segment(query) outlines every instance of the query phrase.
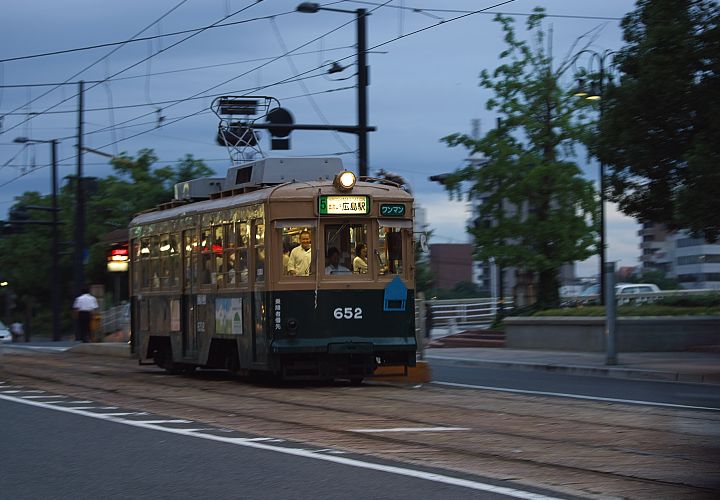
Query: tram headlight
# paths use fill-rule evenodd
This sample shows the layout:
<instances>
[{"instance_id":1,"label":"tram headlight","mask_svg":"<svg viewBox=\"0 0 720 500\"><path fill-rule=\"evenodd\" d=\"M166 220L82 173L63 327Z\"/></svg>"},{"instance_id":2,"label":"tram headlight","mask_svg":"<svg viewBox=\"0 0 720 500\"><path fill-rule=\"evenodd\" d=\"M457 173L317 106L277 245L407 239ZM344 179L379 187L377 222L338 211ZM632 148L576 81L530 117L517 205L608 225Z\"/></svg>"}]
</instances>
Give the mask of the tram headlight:
<instances>
[{"instance_id":1,"label":"tram headlight","mask_svg":"<svg viewBox=\"0 0 720 500\"><path fill-rule=\"evenodd\" d=\"M334 181L334 187L340 191L346 192L351 190L355 186L356 180L354 173L347 171L343 171L336 175Z\"/></svg>"}]
</instances>

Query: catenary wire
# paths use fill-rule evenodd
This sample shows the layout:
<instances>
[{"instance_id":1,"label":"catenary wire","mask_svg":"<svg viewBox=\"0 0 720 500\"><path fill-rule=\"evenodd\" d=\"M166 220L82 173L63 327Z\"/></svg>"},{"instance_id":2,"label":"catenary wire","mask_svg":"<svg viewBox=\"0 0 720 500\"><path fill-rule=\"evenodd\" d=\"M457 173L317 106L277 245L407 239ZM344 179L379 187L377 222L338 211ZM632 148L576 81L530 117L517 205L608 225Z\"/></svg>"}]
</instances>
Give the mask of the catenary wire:
<instances>
[{"instance_id":1,"label":"catenary wire","mask_svg":"<svg viewBox=\"0 0 720 500\"><path fill-rule=\"evenodd\" d=\"M176 46L205 31L208 27L201 29L174 43L150 56L139 61L111 75L112 78L141 64L151 57L154 57ZM228 18L243 12L258 4L256 3L252 3L223 18L209 26L212 26L221 22ZM42 112L29 117L4 131L6 132L14 129L39 115L43 114L45 112ZM51 110L63 103L78 96L77 93L44 110L46 111ZM87 89L88 91L101 83L96 83Z\"/></svg>"}]
</instances>

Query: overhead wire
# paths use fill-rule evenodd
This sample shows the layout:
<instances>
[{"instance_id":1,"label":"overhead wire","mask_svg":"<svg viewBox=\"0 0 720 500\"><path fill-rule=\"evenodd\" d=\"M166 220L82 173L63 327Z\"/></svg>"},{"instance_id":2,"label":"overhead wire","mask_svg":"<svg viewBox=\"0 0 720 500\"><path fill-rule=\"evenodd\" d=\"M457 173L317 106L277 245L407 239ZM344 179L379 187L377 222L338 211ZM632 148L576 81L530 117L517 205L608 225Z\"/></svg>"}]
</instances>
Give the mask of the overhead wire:
<instances>
[{"instance_id":1,"label":"overhead wire","mask_svg":"<svg viewBox=\"0 0 720 500\"><path fill-rule=\"evenodd\" d=\"M102 83L106 81L115 82L134 79L145 78L148 76L158 76L198 70L208 69L233 65L257 62L270 60L279 56L269 56L271 57L256 58L223 63L170 70L131 76L100 80L84 80L87 84L98 83ZM76 85L77 82L49 82L45 83L10 84L4 85L0 84L0 89L9 88L41 87L46 86ZM324 50L315 50L294 53L297 55L306 55L318 53L322 53ZM333 51L354 48L354 46L341 46L339 47L327 48L326 51Z\"/></svg>"},{"instance_id":2,"label":"overhead wire","mask_svg":"<svg viewBox=\"0 0 720 500\"><path fill-rule=\"evenodd\" d=\"M205 31L208 27L199 30L176 42L156 53L151 57L158 55L172 48ZM211 26L221 22L230 17L232 17L249 9L258 4L254 2L240 9L218 21ZM147 57L113 74L111 78L123 73L141 64L147 60ZM79 95L77 93L72 96L65 99L45 110L48 111L67 101ZM11 131L31 119L30 117L25 120L7 129L6 131ZM104 81L103 79L100 83L94 84L85 90L90 90ZM184 2L188 0L181 0Z\"/></svg>"},{"instance_id":3,"label":"overhead wire","mask_svg":"<svg viewBox=\"0 0 720 500\"><path fill-rule=\"evenodd\" d=\"M366 50L372 50L394 42L401 39L426 31L433 28L477 14L479 14L491 9L514 2L516 0L506 0L493 5L473 11L469 11L457 16L413 31L385 41ZM316 38L297 47L289 52L291 53L336 31L351 23L349 22L342 24L320 37ZM221 83L183 100L178 102L183 102L199 95L207 92L247 74L253 70L250 71ZM206 109L186 115L171 121L168 121L161 126L167 126L202 113L207 113ZM149 129L124 138L117 142L122 142L153 131L155 129ZM321 68L322 65L299 74L301 76ZM255 69L257 69L277 60L285 55L279 56L264 64ZM262 88L269 87L283 83L286 79L280 81L267 85ZM14 180L12 180L0 185L1 188ZM114 144L110 143L99 147L103 148ZM61 160L64 161L74 158L74 156ZM347 56L339 60L347 59L353 56ZM134 118L139 119L147 114ZM386 4L381 4L377 8L381 7Z\"/></svg>"},{"instance_id":4,"label":"overhead wire","mask_svg":"<svg viewBox=\"0 0 720 500\"><path fill-rule=\"evenodd\" d=\"M325 115L320 108L310 92L308 88L302 80L297 81L305 94L311 105L320 119L325 125L329 125L329 122ZM274 18L270 18L270 22L278 42L282 50L286 53L288 53L287 47L280 31ZM332 131L333 135L340 145L346 149L352 149L344 140L337 131ZM285 57L294 76L297 77L299 73L290 55Z\"/></svg>"},{"instance_id":5,"label":"overhead wire","mask_svg":"<svg viewBox=\"0 0 720 500\"><path fill-rule=\"evenodd\" d=\"M128 43L130 41L126 41L125 43L120 44L108 53L104 55L81 70L77 72L65 80L64 83L70 82L73 79L107 58ZM153 25L172 13L189 0L179 0L181 1L165 13L158 19L154 21L133 36L130 40L134 39L151 27ZM28 103L28 105L32 103L54 91L57 87L57 86L36 97ZM21 106L11 111L14 112L25 106ZM58 105L67 100L66 98L58 104ZM9 130L14 129L17 125L8 129Z\"/></svg>"}]
</instances>

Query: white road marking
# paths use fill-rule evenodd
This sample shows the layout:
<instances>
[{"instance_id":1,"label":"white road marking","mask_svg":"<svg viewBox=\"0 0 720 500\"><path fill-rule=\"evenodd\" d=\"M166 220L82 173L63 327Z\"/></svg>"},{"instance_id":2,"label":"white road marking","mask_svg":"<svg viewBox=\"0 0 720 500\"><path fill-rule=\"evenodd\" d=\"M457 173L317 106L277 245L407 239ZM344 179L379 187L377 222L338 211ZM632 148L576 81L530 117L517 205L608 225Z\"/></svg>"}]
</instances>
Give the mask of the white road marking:
<instances>
[{"instance_id":1,"label":"white road marking","mask_svg":"<svg viewBox=\"0 0 720 500\"><path fill-rule=\"evenodd\" d=\"M176 423L193 423L193 421L180 419L169 419L165 420L148 420L136 421L137 423L144 424L153 424Z\"/></svg>"},{"instance_id":2,"label":"white road marking","mask_svg":"<svg viewBox=\"0 0 720 500\"><path fill-rule=\"evenodd\" d=\"M632 400L572 394L540 391L515 389L467 384L434 381L430 384L471 389L476 389L523 394L563 397L575 399L610 402L617 403L644 405L684 409L703 410L720 411L720 408L685 405L657 402L637 400Z\"/></svg>"},{"instance_id":3,"label":"white road marking","mask_svg":"<svg viewBox=\"0 0 720 500\"><path fill-rule=\"evenodd\" d=\"M349 429L353 432L370 433L397 432L433 432L456 431L464 431L471 430L470 428L452 427L426 427L422 428L418 427L400 427L398 428L374 429Z\"/></svg>"},{"instance_id":4,"label":"white road marking","mask_svg":"<svg viewBox=\"0 0 720 500\"><path fill-rule=\"evenodd\" d=\"M484 491L525 500L560 500L559 497L553 497L537 493L465 479L403 467L386 465L312 451L303 449L283 447L241 438L231 438L209 434L197 433L185 429L169 428L153 424L152 421L136 421L65 407L53 406L43 402L28 400L8 395L0 395L0 399L84 416L137 427L231 444L280 453L376 471L421 479L479 491Z\"/></svg>"},{"instance_id":5,"label":"white road marking","mask_svg":"<svg viewBox=\"0 0 720 500\"><path fill-rule=\"evenodd\" d=\"M54 398L52 399L59 398L66 398L66 396L58 395L45 395L41 396L24 396L25 399L45 399ZM56 401L59 402L61 401Z\"/></svg>"}]
</instances>

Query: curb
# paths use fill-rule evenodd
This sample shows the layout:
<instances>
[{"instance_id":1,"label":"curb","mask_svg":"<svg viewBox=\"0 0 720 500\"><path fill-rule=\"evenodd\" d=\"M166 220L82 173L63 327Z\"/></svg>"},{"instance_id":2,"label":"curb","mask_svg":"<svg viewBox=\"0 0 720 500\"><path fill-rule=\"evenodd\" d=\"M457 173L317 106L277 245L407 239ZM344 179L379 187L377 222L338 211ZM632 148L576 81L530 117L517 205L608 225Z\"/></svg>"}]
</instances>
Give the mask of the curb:
<instances>
[{"instance_id":1,"label":"curb","mask_svg":"<svg viewBox=\"0 0 720 500\"><path fill-rule=\"evenodd\" d=\"M109 356L130 358L130 346L126 341L121 343L85 343L72 346L65 352L70 352L82 354L102 355Z\"/></svg>"},{"instance_id":2,"label":"curb","mask_svg":"<svg viewBox=\"0 0 720 500\"><path fill-rule=\"evenodd\" d=\"M392 366L384 367L378 367L372 376L366 378L367 381L377 381L397 383L418 384L429 383L431 380L431 369L428 363L424 361L417 361L415 367L408 367L406 375L403 367Z\"/></svg>"},{"instance_id":3,"label":"curb","mask_svg":"<svg viewBox=\"0 0 720 500\"><path fill-rule=\"evenodd\" d=\"M663 371L625 368L596 367L579 365L565 365L540 363L499 361L431 355L425 354L426 359L433 360L452 361L462 365L477 366L489 368L506 368L528 370L537 370L560 373L582 375L604 376L614 378L679 382L688 383L698 383L720 385L720 379L716 376L709 377L703 374L693 374Z\"/></svg>"}]
</instances>

